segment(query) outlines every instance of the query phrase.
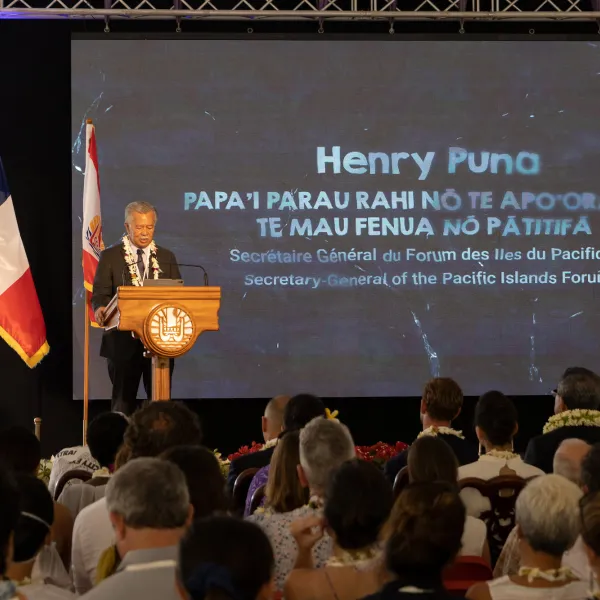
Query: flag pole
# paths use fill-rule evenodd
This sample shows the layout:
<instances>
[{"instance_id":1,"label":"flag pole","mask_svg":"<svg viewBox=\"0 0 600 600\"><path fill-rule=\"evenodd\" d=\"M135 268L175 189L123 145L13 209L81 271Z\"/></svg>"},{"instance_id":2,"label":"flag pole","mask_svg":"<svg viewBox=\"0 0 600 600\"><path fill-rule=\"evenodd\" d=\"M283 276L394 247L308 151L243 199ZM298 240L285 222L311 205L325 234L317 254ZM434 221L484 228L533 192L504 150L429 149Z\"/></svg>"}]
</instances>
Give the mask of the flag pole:
<instances>
[{"instance_id":1,"label":"flag pole","mask_svg":"<svg viewBox=\"0 0 600 600\"><path fill-rule=\"evenodd\" d=\"M87 445L87 430L89 406L89 349L90 327L90 321L88 313L88 292L84 287L84 296L85 300L84 305L85 332L84 339L84 379L83 402L83 445Z\"/></svg>"}]
</instances>

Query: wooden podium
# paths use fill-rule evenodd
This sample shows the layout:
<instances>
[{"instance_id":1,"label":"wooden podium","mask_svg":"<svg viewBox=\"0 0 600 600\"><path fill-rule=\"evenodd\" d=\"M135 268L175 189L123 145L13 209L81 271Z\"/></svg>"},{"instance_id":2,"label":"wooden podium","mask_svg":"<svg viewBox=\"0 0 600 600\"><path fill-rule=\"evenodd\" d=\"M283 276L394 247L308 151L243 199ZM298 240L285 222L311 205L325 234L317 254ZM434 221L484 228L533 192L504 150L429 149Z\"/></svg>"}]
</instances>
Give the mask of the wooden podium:
<instances>
[{"instance_id":1,"label":"wooden podium","mask_svg":"<svg viewBox=\"0 0 600 600\"><path fill-rule=\"evenodd\" d=\"M152 401L165 401L170 399L170 378L169 359L183 355L193 347L198 337L203 331L219 331L218 314L220 305L221 291L220 287L152 286L143 287L131 286L120 286L106 308L105 317L105 330L117 329L130 332L141 340L152 359Z\"/></svg>"}]
</instances>

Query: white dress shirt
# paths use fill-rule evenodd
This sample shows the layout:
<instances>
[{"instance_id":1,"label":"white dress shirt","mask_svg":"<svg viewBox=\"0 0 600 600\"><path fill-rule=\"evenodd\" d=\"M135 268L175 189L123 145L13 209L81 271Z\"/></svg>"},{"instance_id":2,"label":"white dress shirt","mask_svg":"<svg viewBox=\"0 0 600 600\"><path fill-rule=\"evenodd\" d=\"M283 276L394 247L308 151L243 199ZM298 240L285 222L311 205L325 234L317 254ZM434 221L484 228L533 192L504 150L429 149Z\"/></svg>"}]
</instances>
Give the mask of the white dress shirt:
<instances>
[{"instance_id":1,"label":"white dress shirt","mask_svg":"<svg viewBox=\"0 0 600 600\"><path fill-rule=\"evenodd\" d=\"M150 251L150 247L148 246L145 248L141 249L143 253L144 273L139 273L139 269L137 268L138 252L138 247L130 242L130 244L134 258L136 262L136 268L139 276L141 280L149 278L149 269Z\"/></svg>"},{"instance_id":2,"label":"white dress shirt","mask_svg":"<svg viewBox=\"0 0 600 600\"><path fill-rule=\"evenodd\" d=\"M72 558L72 572L75 589L78 595L84 594L92 588L95 582L97 566L102 553L114 543L114 535L107 508L105 498L104 498L85 508L80 512L75 521L73 531Z\"/></svg>"}]
</instances>

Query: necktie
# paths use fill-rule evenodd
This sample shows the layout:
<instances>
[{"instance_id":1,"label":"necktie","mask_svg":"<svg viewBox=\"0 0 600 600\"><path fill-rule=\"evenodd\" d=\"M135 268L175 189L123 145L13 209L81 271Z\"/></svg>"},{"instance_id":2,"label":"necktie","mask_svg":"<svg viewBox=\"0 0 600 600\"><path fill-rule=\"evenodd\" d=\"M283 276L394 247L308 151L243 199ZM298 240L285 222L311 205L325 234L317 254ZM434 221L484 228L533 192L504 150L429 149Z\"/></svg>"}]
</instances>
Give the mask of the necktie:
<instances>
[{"instance_id":1,"label":"necktie","mask_svg":"<svg viewBox=\"0 0 600 600\"><path fill-rule=\"evenodd\" d=\"M137 265L140 278L141 279L143 280L145 276L144 254L142 249L137 249Z\"/></svg>"}]
</instances>

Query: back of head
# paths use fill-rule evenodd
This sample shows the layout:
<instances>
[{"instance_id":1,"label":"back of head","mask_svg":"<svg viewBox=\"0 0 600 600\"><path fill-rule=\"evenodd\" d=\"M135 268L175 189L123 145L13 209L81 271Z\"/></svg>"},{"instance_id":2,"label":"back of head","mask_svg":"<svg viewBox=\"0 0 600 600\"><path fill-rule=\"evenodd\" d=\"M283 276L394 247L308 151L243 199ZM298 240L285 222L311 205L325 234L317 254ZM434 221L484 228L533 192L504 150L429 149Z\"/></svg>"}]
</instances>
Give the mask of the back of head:
<instances>
[{"instance_id":1,"label":"back of head","mask_svg":"<svg viewBox=\"0 0 600 600\"><path fill-rule=\"evenodd\" d=\"M300 431L300 462L311 489L323 492L328 484L334 471L346 461L356 457L355 445L348 429L337 421L319 417L314 419Z\"/></svg>"},{"instance_id":2,"label":"back of head","mask_svg":"<svg viewBox=\"0 0 600 600\"><path fill-rule=\"evenodd\" d=\"M19 472L35 474L39 466L41 458L41 448L40 443L35 434L26 428L18 426L14 426L6 429L0 433L0 460L15 472Z\"/></svg>"},{"instance_id":3,"label":"back of head","mask_svg":"<svg viewBox=\"0 0 600 600\"><path fill-rule=\"evenodd\" d=\"M125 432L129 423L127 418L122 414L115 412L108 412L100 415L93 419L87 429L87 443L91 454L98 462L103 467L109 467L114 466L116 455L123 443Z\"/></svg>"},{"instance_id":4,"label":"back of head","mask_svg":"<svg viewBox=\"0 0 600 600\"><path fill-rule=\"evenodd\" d=\"M581 517L581 534L584 541L587 546L592 549L595 554L600 557L600 492L596 491L583 497L580 503Z\"/></svg>"},{"instance_id":5,"label":"back of head","mask_svg":"<svg viewBox=\"0 0 600 600\"><path fill-rule=\"evenodd\" d=\"M290 400L290 396L280 395L271 399L266 406L264 415L268 420L270 424L270 428L279 430L283 429L285 408Z\"/></svg>"},{"instance_id":6,"label":"back of head","mask_svg":"<svg viewBox=\"0 0 600 600\"><path fill-rule=\"evenodd\" d=\"M19 518L20 511L19 504L20 503L19 492L14 476L5 466L0 465L0 496L2 503L2 507L0 511L0 577L6 573L7 568L9 544Z\"/></svg>"},{"instance_id":7,"label":"back of head","mask_svg":"<svg viewBox=\"0 0 600 600\"><path fill-rule=\"evenodd\" d=\"M575 366L573 367L569 367L562 373L561 380L571 375L585 375L593 377L597 375L591 370L584 367Z\"/></svg>"},{"instance_id":8,"label":"back of head","mask_svg":"<svg viewBox=\"0 0 600 600\"><path fill-rule=\"evenodd\" d=\"M443 568L453 560L460 550L466 514L465 507L457 491L453 486L440 482L434 483L411 483L402 492L395 502L387 529L389 535L386 547L386 562L388 570L396 575L400 580L421 581L427 584L440 580Z\"/></svg>"},{"instance_id":9,"label":"back of head","mask_svg":"<svg viewBox=\"0 0 600 600\"><path fill-rule=\"evenodd\" d=\"M582 485L582 464L583 460L592 447L584 441L579 439L570 438L562 441L555 453L553 460L553 473L559 475L580 486Z\"/></svg>"},{"instance_id":10,"label":"back of head","mask_svg":"<svg viewBox=\"0 0 600 600\"><path fill-rule=\"evenodd\" d=\"M510 443L516 431L518 419L517 411L513 401L498 391L491 391L482 395L479 399L476 406L474 420L476 427L480 428L489 442L495 446L504 446Z\"/></svg>"},{"instance_id":11,"label":"back of head","mask_svg":"<svg viewBox=\"0 0 600 600\"><path fill-rule=\"evenodd\" d=\"M20 495L20 515L15 529L14 546L14 554L13 561L18 562L26 562L32 560L43 546L46 538L51 531L54 519L54 504L51 496L44 483L33 475L22 473L15 476Z\"/></svg>"},{"instance_id":12,"label":"back of head","mask_svg":"<svg viewBox=\"0 0 600 600\"><path fill-rule=\"evenodd\" d=\"M194 518L197 519L209 516L214 513L227 511L229 507L225 490L225 481L218 462L214 454L204 447L194 446L179 446L167 450L161 457L178 466L185 476L191 503L194 509Z\"/></svg>"},{"instance_id":13,"label":"back of head","mask_svg":"<svg viewBox=\"0 0 600 600\"><path fill-rule=\"evenodd\" d=\"M458 478L458 461L451 447L443 440L436 436L424 435L416 440L409 448L407 464L411 482L428 482L441 481L456 486Z\"/></svg>"},{"instance_id":14,"label":"back of head","mask_svg":"<svg viewBox=\"0 0 600 600\"><path fill-rule=\"evenodd\" d=\"M581 483L587 493L600 491L600 443L597 443L591 446L581 463Z\"/></svg>"},{"instance_id":15,"label":"back of head","mask_svg":"<svg viewBox=\"0 0 600 600\"><path fill-rule=\"evenodd\" d=\"M461 389L457 383L451 378L434 378L426 384L423 394L423 399L427 413L431 418L440 421L451 421L457 416L461 409L463 404L463 394Z\"/></svg>"},{"instance_id":16,"label":"back of head","mask_svg":"<svg viewBox=\"0 0 600 600\"><path fill-rule=\"evenodd\" d=\"M125 443L130 451L130 458L147 457L155 457L172 447L180 445L200 445L202 440L201 428L197 415L180 402L153 402L135 412L132 416L125 434Z\"/></svg>"},{"instance_id":17,"label":"back of head","mask_svg":"<svg viewBox=\"0 0 600 600\"><path fill-rule=\"evenodd\" d=\"M275 512L280 513L289 512L304 505L308 501L307 490L301 486L297 473L297 466L300 462L299 442L301 433L297 430L286 430L280 439L276 447L271 461L265 495L267 499L268 506Z\"/></svg>"},{"instance_id":18,"label":"back of head","mask_svg":"<svg viewBox=\"0 0 600 600\"><path fill-rule=\"evenodd\" d=\"M167 461L154 458L139 458L130 461L115 473L107 485L105 497L108 512L120 515L127 526L136 529L174 529L183 527L188 519L190 499L184 474L177 466Z\"/></svg>"},{"instance_id":19,"label":"back of head","mask_svg":"<svg viewBox=\"0 0 600 600\"><path fill-rule=\"evenodd\" d=\"M373 544L378 540L381 529L388 519L393 503L392 488L380 469L371 463L355 459L345 463L335 471L326 490L324 515L328 525L334 533L338 545L343 549L352 550L364 548Z\"/></svg>"},{"instance_id":20,"label":"back of head","mask_svg":"<svg viewBox=\"0 0 600 600\"><path fill-rule=\"evenodd\" d=\"M301 429L316 417L325 416L325 407L321 399L313 395L307 394L300 394L291 398L285 407L284 414L284 430L296 430Z\"/></svg>"},{"instance_id":21,"label":"back of head","mask_svg":"<svg viewBox=\"0 0 600 600\"><path fill-rule=\"evenodd\" d=\"M557 394L562 400L568 410L581 409L599 410L600 406L600 378L594 374L578 373L568 375L560 380L557 390Z\"/></svg>"},{"instance_id":22,"label":"back of head","mask_svg":"<svg viewBox=\"0 0 600 600\"><path fill-rule=\"evenodd\" d=\"M516 503L516 522L519 527L521 535L534 551L548 554L554 557L559 557L573 545L579 534L580 526L579 501L582 495L581 490L573 483L558 475L552 474L538 477L528 483L519 496Z\"/></svg>"},{"instance_id":23,"label":"back of head","mask_svg":"<svg viewBox=\"0 0 600 600\"><path fill-rule=\"evenodd\" d=\"M263 588L271 581L274 568L273 552L269 540L260 528L252 523L225 516L214 516L194 523L180 544L179 557L179 579L192 600L255 600Z\"/></svg>"}]
</instances>

